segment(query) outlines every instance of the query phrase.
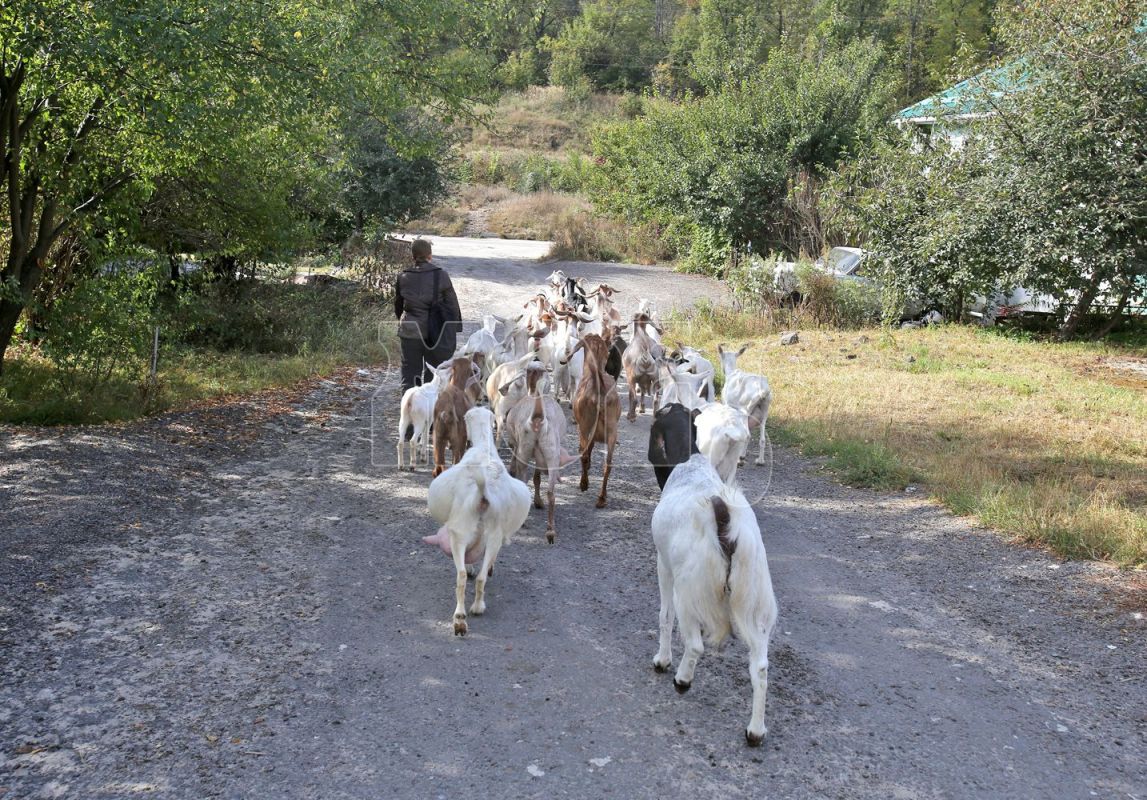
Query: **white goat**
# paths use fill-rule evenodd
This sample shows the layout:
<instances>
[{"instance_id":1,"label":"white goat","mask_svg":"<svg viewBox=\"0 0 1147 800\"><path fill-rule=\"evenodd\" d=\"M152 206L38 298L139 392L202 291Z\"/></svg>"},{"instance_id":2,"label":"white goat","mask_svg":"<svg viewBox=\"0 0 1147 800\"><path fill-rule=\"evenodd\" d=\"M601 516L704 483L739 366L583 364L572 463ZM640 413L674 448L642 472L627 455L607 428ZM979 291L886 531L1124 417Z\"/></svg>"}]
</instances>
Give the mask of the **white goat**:
<instances>
[{"instance_id":1,"label":"white goat","mask_svg":"<svg viewBox=\"0 0 1147 800\"><path fill-rule=\"evenodd\" d=\"M660 344L662 332L660 326L656 324L656 312L652 302L645 298L639 298L637 305L636 315L645 315L651 323L646 329L646 333L656 342Z\"/></svg>"},{"instance_id":2,"label":"white goat","mask_svg":"<svg viewBox=\"0 0 1147 800\"><path fill-rule=\"evenodd\" d=\"M672 470L652 518L660 593L659 648L652 662L659 673L671 666L674 615L679 625L685 650L673 681L679 694L690 689L698 659L703 651L702 634L711 646L718 646L732 629L749 647L749 675L752 686L752 711L745 733L747 744L758 747L768 732L764 721L768 679L768 645L778 614L764 545L753 509L739 490L724 483L706 455L696 454ZM722 451L734 443L717 444Z\"/></svg>"},{"instance_id":3,"label":"white goat","mask_svg":"<svg viewBox=\"0 0 1147 800\"><path fill-rule=\"evenodd\" d=\"M494 442L491 411L477 406L466 413L465 423L471 446L460 460L433 480L428 489L428 504L431 515L446 528L456 572L456 607L453 615L454 635L465 635L468 630L465 606L467 578L465 559L467 548L481 548L484 552L481 568L476 572L474 600L469 610L471 614L480 615L486 611L485 584L501 548L524 523L529 513L530 493L523 483L509 476L501 461Z\"/></svg>"},{"instance_id":4,"label":"white goat","mask_svg":"<svg viewBox=\"0 0 1147 800\"><path fill-rule=\"evenodd\" d=\"M495 354L500 343L495 334L499 318L491 313L483 316L483 327L470 335L460 353L465 356L481 355L480 363L482 371L482 377L484 381L496 365L495 360Z\"/></svg>"},{"instance_id":5,"label":"white goat","mask_svg":"<svg viewBox=\"0 0 1147 800\"><path fill-rule=\"evenodd\" d=\"M401 401L397 445L397 463L400 470L404 469L404 448L405 434L408 428L414 428L410 442L410 470L415 470L421 452L426 463L430 464L430 432L433 419L434 407L439 394L449 378L452 362L447 361L444 366L434 369L434 377L431 382L410 388L405 392Z\"/></svg>"},{"instance_id":6,"label":"white goat","mask_svg":"<svg viewBox=\"0 0 1147 800\"><path fill-rule=\"evenodd\" d=\"M492 371L486 382L485 388L496 425L495 441L500 444L503 440L506 418L509 411L525 394L525 381L522 372L535 357L535 353L527 352L518 359L501 364ZM508 381L512 384L506 393L499 391Z\"/></svg>"},{"instance_id":7,"label":"white goat","mask_svg":"<svg viewBox=\"0 0 1147 800\"><path fill-rule=\"evenodd\" d=\"M744 412L722 403L712 403L705 405L694 421L697 434L697 446L701 453L708 457L723 481L732 487L736 470L748 447L750 439L750 419Z\"/></svg>"},{"instance_id":8,"label":"white goat","mask_svg":"<svg viewBox=\"0 0 1147 800\"><path fill-rule=\"evenodd\" d=\"M554 392L556 397L564 397L572 403L573 394L580 380L584 365L584 354L576 349L579 340L578 323L586 321L591 318L573 313L557 312L558 319L552 334L554 343L553 350Z\"/></svg>"},{"instance_id":9,"label":"white goat","mask_svg":"<svg viewBox=\"0 0 1147 800\"><path fill-rule=\"evenodd\" d=\"M750 418L749 427L760 426L758 455L755 464L760 465L765 463L764 453L766 433L765 427L772 396L768 381L765 377L740 370L736 365L737 358L751 345L745 344L736 352L725 351L722 344L717 347L725 379L721 398L723 402L746 413Z\"/></svg>"},{"instance_id":10,"label":"white goat","mask_svg":"<svg viewBox=\"0 0 1147 800\"><path fill-rule=\"evenodd\" d=\"M713 364L705 358L701 351L676 341L678 352L682 360L682 364L687 365L691 373L702 376L706 393L702 396L709 401L715 401L717 397L714 383L715 369Z\"/></svg>"},{"instance_id":11,"label":"white goat","mask_svg":"<svg viewBox=\"0 0 1147 800\"><path fill-rule=\"evenodd\" d=\"M673 403L678 403L690 410L701 408L708 403L701 398L701 391L704 385L704 378L690 371L687 364L674 364L668 361L662 361L660 367L659 378L662 389L657 408L663 408Z\"/></svg>"}]
</instances>

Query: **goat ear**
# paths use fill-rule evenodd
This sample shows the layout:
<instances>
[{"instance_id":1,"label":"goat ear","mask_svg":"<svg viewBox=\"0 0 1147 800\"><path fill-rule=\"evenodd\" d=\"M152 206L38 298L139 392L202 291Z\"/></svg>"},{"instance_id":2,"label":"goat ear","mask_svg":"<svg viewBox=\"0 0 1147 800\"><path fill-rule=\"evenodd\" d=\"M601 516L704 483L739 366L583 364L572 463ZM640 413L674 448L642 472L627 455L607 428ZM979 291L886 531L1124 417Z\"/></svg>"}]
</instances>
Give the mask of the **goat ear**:
<instances>
[{"instance_id":1,"label":"goat ear","mask_svg":"<svg viewBox=\"0 0 1147 800\"><path fill-rule=\"evenodd\" d=\"M751 342L743 345L737 352L738 356L742 355L751 345Z\"/></svg>"}]
</instances>

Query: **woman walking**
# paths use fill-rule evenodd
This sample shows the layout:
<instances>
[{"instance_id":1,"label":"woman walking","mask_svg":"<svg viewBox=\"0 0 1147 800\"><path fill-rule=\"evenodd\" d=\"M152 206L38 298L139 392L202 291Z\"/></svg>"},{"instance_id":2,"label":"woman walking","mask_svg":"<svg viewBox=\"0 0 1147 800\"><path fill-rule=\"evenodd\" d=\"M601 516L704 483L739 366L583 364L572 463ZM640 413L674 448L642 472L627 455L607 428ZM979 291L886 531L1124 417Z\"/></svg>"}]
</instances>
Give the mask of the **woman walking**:
<instances>
[{"instance_id":1,"label":"woman walking","mask_svg":"<svg viewBox=\"0 0 1147 800\"><path fill-rule=\"evenodd\" d=\"M454 354L456 338L461 326L461 315L457 297L449 275L431 261L432 249L429 241L418 239L412 243L411 250L413 265L405 269L398 277L395 299L395 314L399 322L398 331L401 347L401 373L402 391L432 379L431 369Z\"/></svg>"}]
</instances>

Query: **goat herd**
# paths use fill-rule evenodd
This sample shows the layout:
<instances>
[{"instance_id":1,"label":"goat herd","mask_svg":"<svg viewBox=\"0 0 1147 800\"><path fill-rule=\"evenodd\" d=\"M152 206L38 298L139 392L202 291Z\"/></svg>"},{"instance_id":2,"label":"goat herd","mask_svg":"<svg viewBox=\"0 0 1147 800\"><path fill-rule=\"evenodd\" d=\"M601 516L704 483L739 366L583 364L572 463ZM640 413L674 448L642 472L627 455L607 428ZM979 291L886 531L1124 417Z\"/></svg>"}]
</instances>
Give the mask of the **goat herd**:
<instances>
[{"instance_id":1,"label":"goat herd","mask_svg":"<svg viewBox=\"0 0 1147 800\"><path fill-rule=\"evenodd\" d=\"M689 689L705 640L716 646L733 630L748 646L753 709L745 735L750 746L763 741L769 639L778 615L765 550L754 511L735 483L735 472L749 445L752 428L761 429L757 464L764 463L764 428L772 393L765 378L738 370L735 362L748 345L733 353L718 347L724 378L721 402L716 402L714 366L697 350L680 344L670 353L661 344L662 331L648 302L640 301L633 316L631 341L624 342L622 318L613 299L617 291L604 282L587 294L581 282L556 270L515 321L488 316L457 355L436 368L433 381L406 391L402 399L398 435L398 465L414 469L421 455L429 463L431 434L435 476L428 489L429 511L443 527L424 540L451 554L456 568L454 631L457 636L468 632L465 600L469 564L476 579L471 615L485 613L485 587L500 549L523 524L529 512L528 470L533 466L534 506L542 509L541 480L547 477L547 541L555 542L554 491L560 470L576 459L562 448L567 423L561 400L569 401L578 434L582 492L588 489L591 457L596 442L607 450L597 507L605 507L621 412L617 382L624 369L629 397L628 419L633 422L649 396L654 416L647 452L663 494L651 517L660 592L659 647L652 664L661 673L671 665L674 617L679 623L685 651L672 682L679 693ZM502 463L497 444L507 437L512 454L509 472ZM453 452L453 467L445 468L446 447ZM509 328L502 338L494 335L500 323ZM484 392L489 408L478 406Z\"/></svg>"}]
</instances>

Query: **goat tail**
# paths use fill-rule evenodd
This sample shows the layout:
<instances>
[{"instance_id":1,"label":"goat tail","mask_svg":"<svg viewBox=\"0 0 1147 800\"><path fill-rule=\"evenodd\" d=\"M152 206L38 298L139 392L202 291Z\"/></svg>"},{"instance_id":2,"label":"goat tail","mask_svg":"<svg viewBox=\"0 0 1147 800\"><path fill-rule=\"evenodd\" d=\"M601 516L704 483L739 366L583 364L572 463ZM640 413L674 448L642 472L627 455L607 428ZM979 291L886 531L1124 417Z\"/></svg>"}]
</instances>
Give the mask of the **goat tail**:
<instances>
[{"instance_id":1,"label":"goat tail","mask_svg":"<svg viewBox=\"0 0 1147 800\"><path fill-rule=\"evenodd\" d=\"M714 527L704 526L708 529L704 549L704 566L700 574L704 576L702 584L694 584L698 592L691 592L693 611L699 620L708 646L716 648L727 638L732 629L728 591L728 583L730 575L730 558L735 549L735 542L732 538L731 515L728 505L720 496L714 496L703 502L712 517Z\"/></svg>"}]
</instances>

